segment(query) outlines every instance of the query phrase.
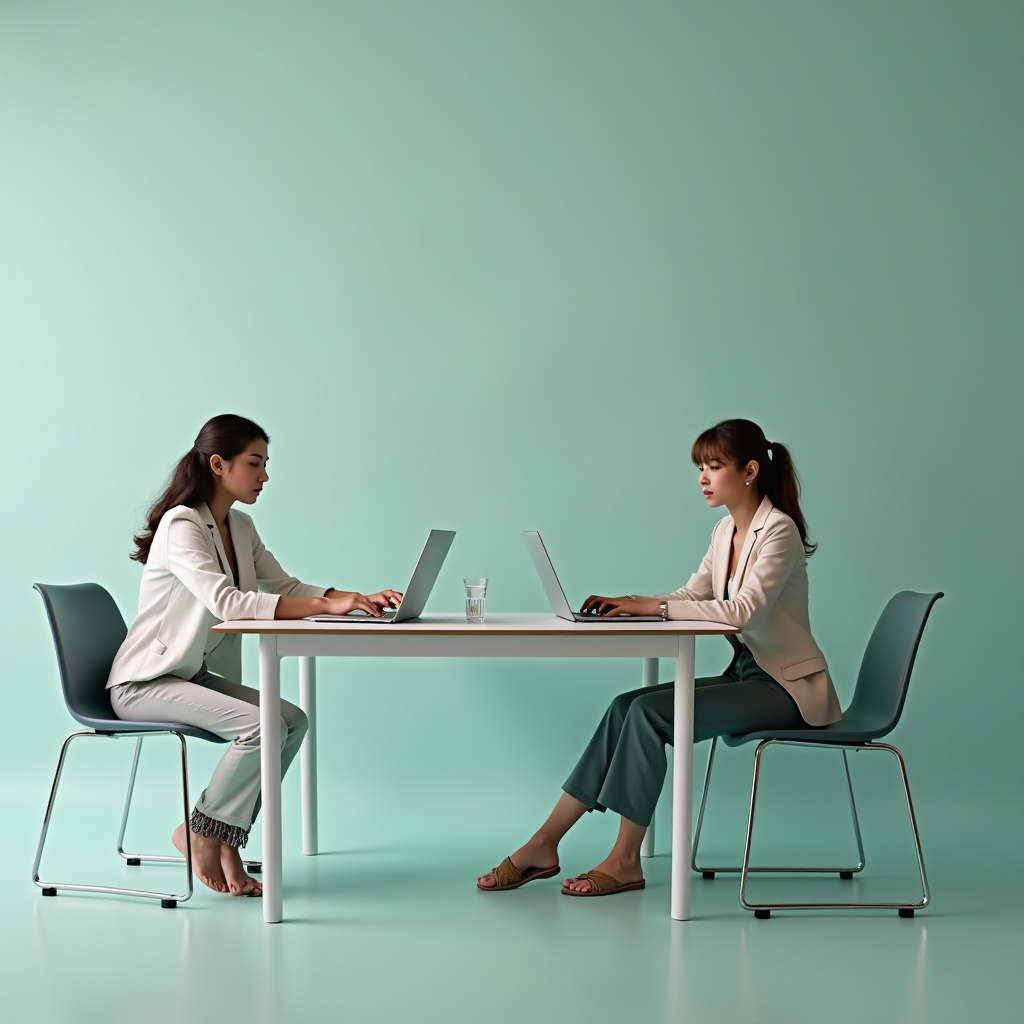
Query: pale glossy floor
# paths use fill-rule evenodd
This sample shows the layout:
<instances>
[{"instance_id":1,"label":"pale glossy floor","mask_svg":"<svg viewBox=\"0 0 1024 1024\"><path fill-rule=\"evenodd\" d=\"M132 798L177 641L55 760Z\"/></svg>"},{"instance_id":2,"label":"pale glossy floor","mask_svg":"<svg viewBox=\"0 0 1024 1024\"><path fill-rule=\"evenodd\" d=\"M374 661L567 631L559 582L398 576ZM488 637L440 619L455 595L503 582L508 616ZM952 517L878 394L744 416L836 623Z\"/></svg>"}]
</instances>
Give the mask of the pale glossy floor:
<instances>
[{"instance_id":1,"label":"pale glossy floor","mask_svg":"<svg viewBox=\"0 0 1024 1024\"><path fill-rule=\"evenodd\" d=\"M995 846L978 840L981 816L966 830L954 817L926 811L934 908L909 922L888 914L778 916L767 922L756 921L737 906L735 879L694 883L694 921L683 924L668 921L668 858L648 862L648 890L603 900L573 900L559 896L556 882L538 883L514 894L484 895L472 888L471 877L496 861L495 842L442 842L435 815L375 823L368 809L349 808L345 825L368 841L340 843L341 818L325 813L325 856L306 860L291 849L286 858L286 924L264 927L258 903L199 892L190 903L170 912L144 902L68 895L44 900L28 880L32 840L42 810L24 793L0 807L8 828L2 863L0 977L5 1022L180 1022L193 1010L204 1020L279 1021L313 1018L362 1022L650 1021L749 1022L1014 1022L1020 1021L1024 930L1017 824L1000 823L1007 842ZM103 877L139 878L139 870L115 866L94 827L73 842L85 819L67 807L54 834L53 868ZM566 868L588 867L606 839L611 821L594 818L562 853ZM877 885L911 884L883 855L876 859ZM166 879L170 868L148 867L148 878Z\"/></svg>"}]
</instances>

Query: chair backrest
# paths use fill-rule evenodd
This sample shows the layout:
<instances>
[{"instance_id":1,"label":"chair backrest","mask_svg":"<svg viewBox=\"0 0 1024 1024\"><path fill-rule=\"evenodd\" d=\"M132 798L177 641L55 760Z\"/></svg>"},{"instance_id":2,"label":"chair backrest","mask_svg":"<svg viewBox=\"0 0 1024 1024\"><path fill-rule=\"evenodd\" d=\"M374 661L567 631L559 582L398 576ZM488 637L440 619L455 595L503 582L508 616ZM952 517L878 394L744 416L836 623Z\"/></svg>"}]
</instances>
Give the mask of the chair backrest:
<instances>
[{"instance_id":1,"label":"chair backrest","mask_svg":"<svg viewBox=\"0 0 1024 1024\"><path fill-rule=\"evenodd\" d=\"M126 624L111 595L100 585L93 583L70 585L46 585L36 583L34 587L42 597L52 631L64 697L68 710L75 719L85 724L115 718L105 687L114 658L127 633Z\"/></svg>"},{"instance_id":2,"label":"chair backrest","mask_svg":"<svg viewBox=\"0 0 1024 1024\"><path fill-rule=\"evenodd\" d=\"M878 738L891 731L899 721L905 702L910 679L922 634L932 608L936 601L945 595L941 592L929 594L904 591L893 596L882 612L870 638L863 656L853 699L840 726L867 728Z\"/></svg>"}]
</instances>

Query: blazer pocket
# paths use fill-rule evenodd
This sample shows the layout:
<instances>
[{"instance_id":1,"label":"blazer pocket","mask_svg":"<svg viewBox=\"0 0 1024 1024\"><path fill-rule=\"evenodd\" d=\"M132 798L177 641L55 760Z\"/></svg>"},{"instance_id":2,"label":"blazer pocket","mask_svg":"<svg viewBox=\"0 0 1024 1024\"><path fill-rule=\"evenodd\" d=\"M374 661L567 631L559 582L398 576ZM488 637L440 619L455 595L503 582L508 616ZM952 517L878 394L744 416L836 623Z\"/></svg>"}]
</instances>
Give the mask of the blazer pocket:
<instances>
[{"instance_id":1,"label":"blazer pocket","mask_svg":"<svg viewBox=\"0 0 1024 1024\"><path fill-rule=\"evenodd\" d=\"M158 655L162 655L167 651L167 646L161 641L158 639L152 642L149 648L152 652Z\"/></svg>"},{"instance_id":2,"label":"blazer pocket","mask_svg":"<svg viewBox=\"0 0 1024 1024\"><path fill-rule=\"evenodd\" d=\"M782 668L782 675L786 680L793 681L816 673L828 671L825 659L819 656L801 661Z\"/></svg>"}]
</instances>

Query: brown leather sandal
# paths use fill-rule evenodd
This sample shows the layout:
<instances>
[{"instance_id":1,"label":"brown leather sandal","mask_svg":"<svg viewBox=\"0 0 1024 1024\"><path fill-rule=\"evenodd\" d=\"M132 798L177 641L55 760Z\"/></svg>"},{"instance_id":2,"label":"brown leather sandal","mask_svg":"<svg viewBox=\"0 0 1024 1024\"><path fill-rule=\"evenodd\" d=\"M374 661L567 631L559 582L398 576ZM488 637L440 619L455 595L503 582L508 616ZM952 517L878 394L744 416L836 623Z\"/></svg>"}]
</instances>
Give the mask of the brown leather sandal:
<instances>
[{"instance_id":1,"label":"brown leather sandal","mask_svg":"<svg viewBox=\"0 0 1024 1024\"><path fill-rule=\"evenodd\" d=\"M564 884L561 889L563 895L578 897L592 897L603 896L645 888L645 879L620 885L612 876L600 871L592 870L576 876L574 880L587 880L591 882L591 888L587 891L576 891L566 888Z\"/></svg>"},{"instance_id":2,"label":"brown leather sandal","mask_svg":"<svg viewBox=\"0 0 1024 1024\"><path fill-rule=\"evenodd\" d=\"M491 872L495 879L496 884L492 886L484 886L477 882L477 888L484 892L506 891L518 888L532 881L549 878L559 873L560 865L547 869L530 869L524 874L517 869L508 856L504 861Z\"/></svg>"}]
</instances>

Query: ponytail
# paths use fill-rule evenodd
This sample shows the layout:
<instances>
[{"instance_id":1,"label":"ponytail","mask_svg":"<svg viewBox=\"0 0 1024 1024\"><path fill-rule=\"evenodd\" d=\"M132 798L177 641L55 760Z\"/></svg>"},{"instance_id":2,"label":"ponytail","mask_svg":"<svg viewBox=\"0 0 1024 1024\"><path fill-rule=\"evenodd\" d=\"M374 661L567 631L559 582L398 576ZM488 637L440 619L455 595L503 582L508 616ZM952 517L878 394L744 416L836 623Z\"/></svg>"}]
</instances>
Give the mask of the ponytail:
<instances>
[{"instance_id":1,"label":"ponytail","mask_svg":"<svg viewBox=\"0 0 1024 1024\"><path fill-rule=\"evenodd\" d=\"M209 501L215 490L215 478L210 465L210 458L216 454L229 461L242 453L250 442L259 438L269 443L269 436L253 421L231 414L224 414L210 419L201 429L192 448L179 460L164 491L151 507L146 515L146 528L132 539L137 549L130 554L130 558L143 564L147 563L155 533L164 515L172 508L179 506L195 508Z\"/></svg>"},{"instance_id":2,"label":"ponytail","mask_svg":"<svg viewBox=\"0 0 1024 1024\"><path fill-rule=\"evenodd\" d=\"M793 519L799 531L807 557L813 555L819 545L809 543L807 526L800 504L800 483L790 451L786 446L778 442L772 442L767 446L769 462L759 475L762 493L766 495L775 507Z\"/></svg>"},{"instance_id":3,"label":"ponytail","mask_svg":"<svg viewBox=\"0 0 1024 1024\"><path fill-rule=\"evenodd\" d=\"M755 460L759 467L756 483L762 495L768 497L774 506L793 520L799 532L807 558L812 556L819 546L809 542L807 525L800 506L800 483L790 451L785 445L777 442L769 442L761 428L750 420L734 419L720 422L702 433L692 445L691 458L697 466L715 458L741 466Z\"/></svg>"}]
</instances>

